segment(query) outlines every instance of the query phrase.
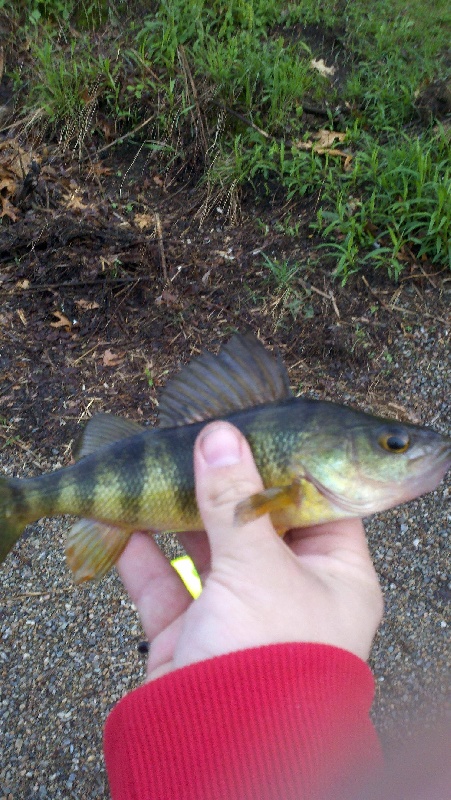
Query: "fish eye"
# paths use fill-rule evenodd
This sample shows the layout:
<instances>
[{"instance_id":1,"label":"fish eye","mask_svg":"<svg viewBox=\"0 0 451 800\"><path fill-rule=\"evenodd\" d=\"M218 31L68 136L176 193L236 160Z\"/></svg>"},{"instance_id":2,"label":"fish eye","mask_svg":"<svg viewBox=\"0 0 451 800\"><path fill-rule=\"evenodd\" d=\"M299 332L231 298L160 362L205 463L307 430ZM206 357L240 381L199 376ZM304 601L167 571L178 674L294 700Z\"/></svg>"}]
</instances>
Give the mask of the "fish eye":
<instances>
[{"instance_id":1,"label":"fish eye","mask_svg":"<svg viewBox=\"0 0 451 800\"><path fill-rule=\"evenodd\" d=\"M410 440L408 434L400 431L394 432L393 431L388 433L382 434L379 438L379 445L385 450L392 453L399 454L406 452L410 444Z\"/></svg>"}]
</instances>

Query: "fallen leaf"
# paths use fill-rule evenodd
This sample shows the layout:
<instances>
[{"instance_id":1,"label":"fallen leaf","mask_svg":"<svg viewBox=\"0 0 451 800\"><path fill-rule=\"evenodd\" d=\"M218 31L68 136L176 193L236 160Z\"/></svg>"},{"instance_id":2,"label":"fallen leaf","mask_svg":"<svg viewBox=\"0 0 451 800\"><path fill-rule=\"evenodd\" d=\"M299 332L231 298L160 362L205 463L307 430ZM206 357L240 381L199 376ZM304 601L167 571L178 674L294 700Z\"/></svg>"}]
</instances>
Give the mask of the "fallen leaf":
<instances>
[{"instance_id":1,"label":"fallen leaf","mask_svg":"<svg viewBox=\"0 0 451 800\"><path fill-rule=\"evenodd\" d=\"M95 175L99 177L103 175L109 175L113 173L112 168L105 166L100 162L95 162L90 164L90 172Z\"/></svg>"},{"instance_id":2,"label":"fallen leaf","mask_svg":"<svg viewBox=\"0 0 451 800\"><path fill-rule=\"evenodd\" d=\"M49 323L52 328L64 328L68 331L70 331L72 327L72 323L70 321L62 312L58 311L52 312L53 316L57 317L58 321Z\"/></svg>"},{"instance_id":3,"label":"fallen leaf","mask_svg":"<svg viewBox=\"0 0 451 800\"><path fill-rule=\"evenodd\" d=\"M327 129L320 129L313 137L317 142L319 147L328 147L336 141L343 141L346 137L346 132L331 131Z\"/></svg>"},{"instance_id":4,"label":"fallen leaf","mask_svg":"<svg viewBox=\"0 0 451 800\"><path fill-rule=\"evenodd\" d=\"M31 164L34 159L33 153L28 152L19 145L17 139L5 139L0 145L0 154L1 166L3 173L6 169L15 176L19 181L23 181L24 177L30 170Z\"/></svg>"},{"instance_id":5,"label":"fallen leaf","mask_svg":"<svg viewBox=\"0 0 451 800\"><path fill-rule=\"evenodd\" d=\"M20 214L19 209L15 208L10 202L9 199L0 195L0 199L2 204L2 208L0 213L0 217L6 216L10 218L12 222L16 222L18 219Z\"/></svg>"},{"instance_id":6,"label":"fallen leaf","mask_svg":"<svg viewBox=\"0 0 451 800\"><path fill-rule=\"evenodd\" d=\"M325 64L324 59L320 59L316 60L314 59L310 62L310 66L321 74L327 76L333 76L335 73L335 67L329 67Z\"/></svg>"},{"instance_id":7,"label":"fallen leaf","mask_svg":"<svg viewBox=\"0 0 451 800\"><path fill-rule=\"evenodd\" d=\"M148 227L155 226L155 219L153 215L141 214L135 214L134 219L135 224L142 230Z\"/></svg>"},{"instance_id":8,"label":"fallen leaf","mask_svg":"<svg viewBox=\"0 0 451 800\"><path fill-rule=\"evenodd\" d=\"M349 166L352 155L343 151L334 148L324 147L320 146L318 142L305 141L299 141L294 144L298 149L303 150L309 151L311 150L320 155L325 154L333 156L337 156L341 157L345 159L346 169L349 170Z\"/></svg>"},{"instance_id":9,"label":"fallen leaf","mask_svg":"<svg viewBox=\"0 0 451 800\"><path fill-rule=\"evenodd\" d=\"M16 182L9 172L6 171L2 174L5 176L0 179L0 192L6 189L7 194L14 194L16 190ZM0 168L1 171L1 165Z\"/></svg>"},{"instance_id":10,"label":"fallen leaf","mask_svg":"<svg viewBox=\"0 0 451 800\"><path fill-rule=\"evenodd\" d=\"M163 290L162 294L156 301L157 305L164 303L169 306L174 305L179 305L179 297L175 294L167 290Z\"/></svg>"},{"instance_id":11,"label":"fallen leaf","mask_svg":"<svg viewBox=\"0 0 451 800\"><path fill-rule=\"evenodd\" d=\"M103 365L107 367L114 367L120 365L123 361L126 353L113 353L113 350L107 349L103 355Z\"/></svg>"},{"instance_id":12,"label":"fallen leaf","mask_svg":"<svg viewBox=\"0 0 451 800\"><path fill-rule=\"evenodd\" d=\"M16 283L16 287L19 289L28 289L30 285L30 281L27 279L23 279L25 280L19 281Z\"/></svg>"},{"instance_id":13,"label":"fallen leaf","mask_svg":"<svg viewBox=\"0 0 451 800\"><path fill-rule=\"evenodd\" d=\"M335 156L339 156L346 159L349 158L353 158L349 154L343 151L336 149L327 148L314 146L314 151L319 154L325 154Z\"/></svg>"},{"instance_id":14,"label":"fallen leaf","mask_svg":"<svg viewBox=\"0 0 451 800\"><path fill-rule=\"evenodd\" d=\"M79 300L75 300L75 304L81 308L87 310L91 310L96 309L100 307L98 302L86 300L85 299L81 299Z\"/></svg>"},{"instance_id":15,"label":"fallen leaf","mask_svg":"<svg viewBox=\"0 0 451 800\"><path fill-rule=\"evenodd\" d=\"M66 202L66 208L74 211L81 210L85 210L89 207L88 204L84 203L78 191L76 191L69 195L65 195L63 198Z\"/></svg>"},{"instance_id":16,"label":"fallen leaf","mask_svg":"<svg viewBox=\"0 0 451 800\"><path fill-rule=\"evenodd\" d=\"M25 328L27 325L27 321L24 313L23 310L19 308L18 310L17 308L17 313L21 321Z\"/></svg>"}]
</instances>

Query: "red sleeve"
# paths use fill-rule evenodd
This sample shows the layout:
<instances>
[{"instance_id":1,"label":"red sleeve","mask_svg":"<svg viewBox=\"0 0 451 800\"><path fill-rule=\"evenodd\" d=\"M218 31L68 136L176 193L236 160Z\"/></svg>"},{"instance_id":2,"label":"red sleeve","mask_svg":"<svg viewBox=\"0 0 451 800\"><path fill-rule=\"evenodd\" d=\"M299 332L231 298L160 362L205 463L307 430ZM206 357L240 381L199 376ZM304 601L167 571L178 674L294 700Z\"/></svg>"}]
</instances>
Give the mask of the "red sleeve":
<instances>
[{"instance_id":1,"label":"red sleeve","mask_svg":"<svg viewBox=\"0 0 451 800\"><path fill-rule=\"evenodd\" d=\"M381 764L380 746L369 716L374 690L374 680L367 665L351 653L331 646L317 644L287 643L240 651L190 665L144 685L124 697L112 711L106 722L104 744L107 771L113 800L283 800L314 800L332 792L334 798L350 796L345 792L358 790L363 773Z\"/></svg>"}]
</instances>

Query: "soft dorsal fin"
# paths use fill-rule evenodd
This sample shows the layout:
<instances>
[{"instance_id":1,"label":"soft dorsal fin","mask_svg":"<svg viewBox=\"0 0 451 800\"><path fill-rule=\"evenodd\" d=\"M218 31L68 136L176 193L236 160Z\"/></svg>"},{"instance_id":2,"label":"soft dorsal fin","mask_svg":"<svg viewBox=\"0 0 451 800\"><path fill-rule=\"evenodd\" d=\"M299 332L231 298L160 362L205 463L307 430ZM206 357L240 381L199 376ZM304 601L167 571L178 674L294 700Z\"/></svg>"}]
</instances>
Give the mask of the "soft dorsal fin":
<instances>
[{"instance_id":1,"label":"soft dorsal fin","mask_svg":"<svg viewBox=\"0 0 451 800\"><path fill-rule=\"evenodd\" d=\"M225 416L236 411L260 405L287 399L292 396L287 371L280 357L272 355L253 334L235 334L216 356L206 352L181 369L178 375L169 381L164 390L159 406L159 427L173 427Z\"/></svg>"},{"instance_id":2,"label":"soft dorsal fin","mask_svg":"<svg viewBox=\"0 0 451 800\"><path fill-rule=\"evenodd\" d=\"M145 429L136 422L105 413L99 413L89 420L75 448L74 457L77 460L96 451L100 448L111 444L122 439L128 438L141 432Z\"/></svg>"}]
</instances>

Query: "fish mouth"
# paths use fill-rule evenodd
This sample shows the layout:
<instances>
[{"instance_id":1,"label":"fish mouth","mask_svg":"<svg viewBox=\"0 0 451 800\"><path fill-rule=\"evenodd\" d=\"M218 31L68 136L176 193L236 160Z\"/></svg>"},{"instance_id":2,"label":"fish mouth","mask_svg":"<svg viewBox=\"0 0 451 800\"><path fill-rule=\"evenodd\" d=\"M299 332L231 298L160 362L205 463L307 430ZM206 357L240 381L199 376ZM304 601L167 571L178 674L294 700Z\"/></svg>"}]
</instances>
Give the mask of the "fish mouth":
<instances>
[{"instance_id":1,"label":"fish mouth","mask_svg":"<svg viewBox=\"0 0 451 800\"><path fill-rule=\"evenodd\" d=\"M425 464L422 472L415 476L409 476L402 482L386 483L362 476L362 483L375 485L374 499L365 498L361 500L348 498L339 494L329 487L317 480L309 471L304 468L304 479L310 482L322 496L341 510L351 515L360 517L390 508L408 501L435 490L451 467L451 440L448 441L438 455L434 455L432 467L428 468Z\"/></svg>"}]
</instances>

